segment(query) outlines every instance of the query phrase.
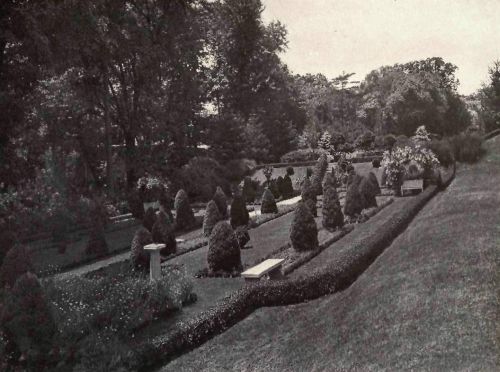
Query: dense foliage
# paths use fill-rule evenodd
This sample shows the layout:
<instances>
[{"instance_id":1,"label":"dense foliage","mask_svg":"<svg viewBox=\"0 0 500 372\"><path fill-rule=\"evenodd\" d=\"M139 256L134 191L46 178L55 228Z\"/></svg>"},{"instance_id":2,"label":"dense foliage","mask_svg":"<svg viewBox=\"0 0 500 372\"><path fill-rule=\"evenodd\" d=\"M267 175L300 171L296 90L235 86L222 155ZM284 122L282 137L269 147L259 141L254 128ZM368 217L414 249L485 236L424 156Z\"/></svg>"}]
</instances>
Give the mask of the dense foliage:
<instances>
[{"instance_id":1,"label":"dense foliage","mask_svg":"<svg viewBox=\"0 0 500 372\"><path fill-rule=\"evenodd\" d=\"M209 238L209 247L207 259L209 270L213 272L228 272L241 271L242 267L241 258L240 247L234 231L228 223L224 221L220 221L214 228Z\"/></svg>"},{"instance_id":2,"label":"dense foliage","mask_svg":"<svg viewBox=\"0 0 500 372\"><path fill-rule=\"evenodd\" d=\"M318 247L318 230L314 218L309 209L304 202L299 202L295 209L290 231L290 238L293 248L298 251L303 251L312 250Z\"/></svg>"},{"instance_id":3,"label":"dense foliage","mask_svg":"<svg viewBox=\"0 0 500 372\"><path fill-rule=\"evenodd\" d=\"M223 219L219 209L215 201L211 199L207 204L203 221L203 236L209 237L213 229L217 223Z\"/></svg>"},{"instance_id":4,"label":"dense foliage","mask_svg":"<svg viewBox=\"0 0 500 372\"><path fill-rule=\"evenodd\" d=\"M230 221L231 225L235 230L239 226L247 226L249 221L249 213L246 207L245 201L241 195L237 194L232 199L230 210Z\"/></svg>"},{"instance_id":5,"label":"dense foliage","mask_svg":"<svg viewBox=\"0 0 500 372\"><path fill-rule=\"evenodd\" d=\"M324 183L323 192L322 224L324 228L330 229L341 228L344 224L344 218L336 189L332 182L329 181ZM327 178L331 179L331 175L329 178L327 174Z\"/></svg>"},{"instance_id":6,"label":"dense foliage","mask_svg":"<svg viewBox=\"0 0 500 372\"><path fill-rule=\"evenodd\" d=\"M176 229L181 230L190 228L195 224L195 219L193 211L190 205L188 197L185 191L181 189L176 195L174 205L175 210L176 214Z\"/></svg>"},{"instance_id":7,"label":"dense foliage","mask_svg":"<svg viewBox=\"0 0 500 372\"><path fill-rule=\"evenodd\" d=\"M176 252L177 245L175 235L175 228L173 222L169 216L165 212L160 211L157 215L151 231L152 235L153 242L156 243L165 244L165 248L164 248L159 252L165 256Z\"/></svg>"},{"instance_id":8,"label":"dense foliage","mask_svg":"<svg viewBox=\"0 0 500 372\"><path fill-rule=\"evenodd\" d=\"M144 270L149 270L149 265L150 261L149 252L143 249L145 245L152 244L153 242L152 234L145 228L142 227L136 231L132 240L131 245L130 260L132 265L135 269Z\"/></svg>"},{"instance_id":9,"label":"dense foliage","mask_svg":"<svg viewBox=\"0 0 500 372\"><path fill-rule=\"evenodd\" d=\"M278 213L278 211L275 199L272 192L271 192L269 188L266 188L263 194L261 204L261 213Z\"/></svg>"}]
</instances>

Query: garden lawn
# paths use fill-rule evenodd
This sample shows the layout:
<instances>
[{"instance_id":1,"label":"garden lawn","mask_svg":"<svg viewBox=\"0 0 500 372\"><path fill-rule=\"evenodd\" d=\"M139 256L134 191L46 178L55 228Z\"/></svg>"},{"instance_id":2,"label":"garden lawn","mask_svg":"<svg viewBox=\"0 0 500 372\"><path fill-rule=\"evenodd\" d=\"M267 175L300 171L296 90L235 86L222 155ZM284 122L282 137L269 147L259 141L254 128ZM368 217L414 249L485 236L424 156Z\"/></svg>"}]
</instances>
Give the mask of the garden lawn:
<instances>
[{"instance_id":1,"label":"garden lawn","mask_svg":"<svg viewBox=\"0 0 500 372\"><path fill-rule=\"evenodd\" d=\"M192 352L177 359L164 367L161 371L190 370L211 371L234 370L256 371L349 370L375 371L382 370L455 370L487 371L498 370L499 341L497 336L499 308L498 278L500 257L500 193L497 188L500 181L500 137L488 142L489 154L478 165L460 165L455 180L446 191L437 195L427 204L410 225L351 286L342 292L300 305L261 309L233 327ZM380 213L379 217L399 204L395 202Z\"/></svg>"}]
</instances>

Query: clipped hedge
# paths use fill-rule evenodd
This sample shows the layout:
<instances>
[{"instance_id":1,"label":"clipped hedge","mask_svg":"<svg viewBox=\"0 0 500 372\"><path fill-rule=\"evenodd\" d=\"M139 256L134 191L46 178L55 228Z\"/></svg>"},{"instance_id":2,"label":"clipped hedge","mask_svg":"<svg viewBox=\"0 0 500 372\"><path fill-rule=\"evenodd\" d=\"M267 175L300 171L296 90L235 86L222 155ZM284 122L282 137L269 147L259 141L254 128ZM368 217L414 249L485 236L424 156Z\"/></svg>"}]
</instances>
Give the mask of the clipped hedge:
<instances>
[{"instance_id":1,"label":"clipped hedge","mask_svg":"<svg viewBox=\"0 0 500 372\"><path fill-rule=\"evenodd\" d=\"M261 307L291 305L315 299L344 289L354 282L384 250L408 225L425 204L438 192L437 186L430 186L422 193L408 201L405 208L398 211L372 236L367 237L350 248L342 252L336 261L321 269L315 271L310 275L292 280L272 281L259 281L254 284L246 286L223 299L215 306L183 324L181 328L155 345L150 344L142 345L139 351L141 357L138 362L142 369L150 368L161 363L165 363L182 354L200 345L229 328L249 315L254 311ZM444 183L449 184L454 177L455 171L451 175Z\"/></svg>"}]
</instances>

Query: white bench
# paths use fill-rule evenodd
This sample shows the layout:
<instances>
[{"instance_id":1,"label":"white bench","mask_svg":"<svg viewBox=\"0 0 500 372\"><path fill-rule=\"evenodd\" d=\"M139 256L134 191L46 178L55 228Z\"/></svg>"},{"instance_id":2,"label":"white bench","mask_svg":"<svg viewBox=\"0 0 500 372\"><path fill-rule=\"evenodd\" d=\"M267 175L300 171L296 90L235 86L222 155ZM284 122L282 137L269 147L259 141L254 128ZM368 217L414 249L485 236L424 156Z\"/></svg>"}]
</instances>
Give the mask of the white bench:
<instances>
[{"instance_id":1,"label":"white bench","mask_svg":"<svg viewBox=\"0 0 500 372\"><path fill-rule=\"evenodd\" d=\"M269 275L269 278L273 280L282 278L281 267L285 259L267 259L261 263L243 272L241 276L245 278L245 281L258 281L263 276L267 274Z\"/></svg>"},{"instance_id":2,"label":"white bench","mask_svg":"<svg viewBox=\"0 0 500 372\"><path fill-rule=\"evenodd\" d=\"M401 187L401 193L402 197L404 195L404 191L415 190L419 190L423 192L423 180L421 179L417 179L415 180L408 180L404 181Z\"/></svg>"}]
</instances>

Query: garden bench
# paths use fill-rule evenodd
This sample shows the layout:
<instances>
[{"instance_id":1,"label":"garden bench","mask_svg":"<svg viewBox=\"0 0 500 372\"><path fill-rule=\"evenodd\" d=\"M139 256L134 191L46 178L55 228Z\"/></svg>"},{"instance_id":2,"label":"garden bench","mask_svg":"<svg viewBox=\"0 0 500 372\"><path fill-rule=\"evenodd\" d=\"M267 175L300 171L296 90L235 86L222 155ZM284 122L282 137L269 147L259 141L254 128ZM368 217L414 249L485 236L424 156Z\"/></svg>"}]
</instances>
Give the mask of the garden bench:
<instances>
[{"instance_id":1,"label":"garden bench","mask_svg":"<svg viewBox=\"0 0 500 372\"><path fill-rule=\"evenodd\" d=\"M245 278L245 281L258 281L264 275L268 274L271 280L283 278L283 274L281 272L281 267L285 259L267 259L261 263L243 272L241 276Z\"/></svg>"},{"instance_id":2,"label":"garden bench","mask_svg":"<svg viewBox=\"0 0 500 372\"><path fill-rule=\"evenodd\" d=\"M423 192L423 180L421 179L417 179L415 180L408 180L404 181L401 187L401 194L403 197L405 189L406 190L419 190Z\"/></svg>"}]
</instances>

